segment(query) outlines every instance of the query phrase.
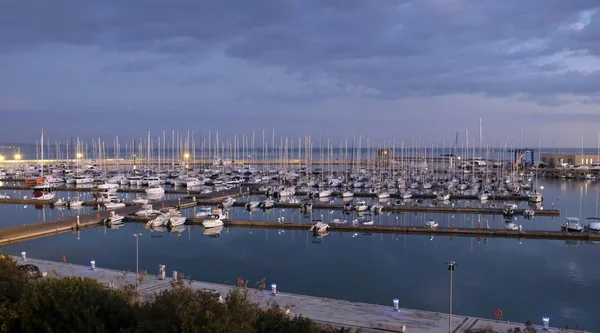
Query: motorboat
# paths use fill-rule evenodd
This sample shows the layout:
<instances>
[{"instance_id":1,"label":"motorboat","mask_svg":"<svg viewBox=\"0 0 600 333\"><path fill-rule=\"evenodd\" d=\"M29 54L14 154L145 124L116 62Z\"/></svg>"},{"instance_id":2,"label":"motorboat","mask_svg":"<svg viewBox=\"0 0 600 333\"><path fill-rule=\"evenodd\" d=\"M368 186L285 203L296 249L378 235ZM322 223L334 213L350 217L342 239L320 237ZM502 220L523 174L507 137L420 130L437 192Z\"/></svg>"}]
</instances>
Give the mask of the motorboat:
<instances>
[{"instance_id":1,"label":"motorboat","mask_svg":"<svg viewBox=\"0 0 600 333\"><path fill-rule=\"evenodd\" d=\"M336 224L343 224L347 223L347 220L343 220L342 218L335 218L333 219L332 219L331 223Z\"/></svg>"},{"instance_id":2,"label":"motorboat","mask_svg":"<svg viewBox=\"0 0 600 333\"><path fill-rule=\"evenodd\" d=\"M67 204L67 202L61 198L59 198L59 199L53 202L52 205L55 206L63 206Z\"/></svg>"},{"instance_id":3,"label":"motorboat","mask_svg":"<svg viewBox=\"0 0 600 333\"><path fill-rule=\"evenodd\" d=\"M381 213L383 209L383 205L379 204L375 204L370 207L370 211L376 214L380 214Z\"/></svg>"},{"instance_id":4,"label":"motorboat","mask_svg":"<svg viewBox=\"0 0 600 333\"><path fill-rule=\"evenodd\" d=\"M228 213L225 210L225 212L221 209L219 208L215 208L217 209L212 210L211 214L210 214L206 217L209 218L224 220L227 220L229 217Z\"/></svg>"},{"instance_id":5,"label":"motorboat","mask_svg":"<svg viewBox=\"0 0 600 333\"><path fill-rule=\"evenodd\" d=\"M78 208L82 206L83 205L83 201L78 197L75 197L68 201L67 206L70 208Z\"/></svg>"},{"instance_id":6,"label":"motorboat","mask_svg":"<svg viewBox=\"0 0 600 333\"><path fill-rule=\"evenodd\" d=\"M483 201L484 201L488 200L489 196L487 193L485 193L481 192L483 193L478 193L477 196L478 200Z\"/></svg>"},{"instance_id":7,"label":"motorboat","mask_svg":"<svg viewBox=\"0 0 600 333\"><path fill-rule=\"evenodd\" d=\"M333 191L328 189L329 190L324 190L320 192L319 193L319 198L326 198L330 197L333 193Z\"/></svg>"},{"instance_id":8,"label":"motorboat","mask_svg":"<svg viewBox=\"0 0 600 333\"><path fill-rule=\"evenodd\" d=\"M149 195L155 195L164 194L165 192L164 188L163 188L159 185L154 185L145 189L145 192Z\"/></svg>"},{"instance_id":9,"label":"motorboat","mask_svg":"<svg viewBox=\"0 0 600 333\"><path fill-rule=\"evenodd\" d=\"M401 193L400 197L405 200L408 199L409 199L413 196L412 195L409 191Z\"/></svg>"},{"instance_id":10,"label":"motorboat","mask_svg":"<svg viewBox=\"0 0 600 333\"><path fill-rule=\"evenodd\" d=\"M313 225L309 228L309 232L316 233L314 234L327 232L329 225L320 221Z\"/></svg>"},{"instance_id":11,"label":"motorboat","mask_svg":"<svg viewBox=\"0 0 600 333\"><path fill-rule=\"evenodd\" d=\"M217 215L212 214L208 216L207 217L202 223L202 225L206 228L210 228L221 227L225 224L223 222L219 217L218 219Z\"/></svg>"},{"instance_id":12,"label":"motorboat","mask_svg":"<svg viewBox=\"0 0 600 333\"><path fill-rule=\"evenodd\" d=\"M110 226L120 224L124 223L123 222L124 216L117 214L113 211L111 211L110 214L110 216L103 221L105 225Z\"/></svg>"},{"instance_id":13,"label":"motorboat","mask_svg":"<svg viewBox=\"0 0 600 333\"><path fill-rule=\"evenodd\" d=\"M154 209L152 204L144 204L139 211L134 214L137 216L144 217L148 217L155 214L160 213L159 211L155 210Z\"/></svg>"},{"instance_id":14,"label":"motorboat","mask_svg":"<svg viewBox=\"0 0 600 333\"><path fill-rule=\"evenodd\" d=\"M426 222L425 221L425 226L432 229L436 228L440 225L434 220L430 220Z\"/></svg>"},{"instance_id":15,"label":"motorboat","mask_svg":"<svg viewBox=\"0 0 600 333\"><path fill-rule=\"evenodd\" d=\"M345 192L341 192L343 193L341 194L343 198L352 198L354 196L354 192L350 191L343 191Z\"/></svg>"},{"instance_id":16,"label":"motorboat","mask_svg":"<svg viewBox=\"0 0 600 333\"><path fill-rule=\"evenodd\" d=\"M55 196L55 194L51 192L44 190L38 189L40 190L35 190L33 194L33 199L36 200L52 200Z\"/></svg>"},{"instance_id":17,"label":"motorboat","mask_svg":"<svg viewBox=\"0 0 600 333\"><path fill-rule=\"evenodd\" d=\"M5 193L3 194L0 193L0 199L11 199L11 196Z\"/></svg>"},{"instance_id":18,"label":"motorboat","mask_svg":"<svg viewBox=\"0 0 600 333\"><path fill-rule=\"evenodd\" d=\"M591 232L600 232L600 218L595 217L591 217L586 219L587 224L585 227L586 231Z\"/></svg>"},{"instance_id":19,"label":"motorboat","mask_svg":"<svg viewBox=\"0 0 600 333\"><path fill-rule=\"evenodd\" d=\"M390 198L390 193L387 191L382 191L377 194L378 199L385 199Z\"/></svg>"},{"instance_id":20,"label":"motorboat","mask_svg":"<svg viewBox=\"0 0 600 333\"><path fill-rule=\"evenodd\" d=\"M211 215L212 211L210 207L200 207L194 216L196 217L194 218L201 218L199 219L205 218L209 215Z\"/></svg>"},{"instance_id":21,"label":"motorboat","mask_svg":"<svg viewBox=\"0 0 600 333\"><path fill-rule=\"evenodd\" d=\"M354 207L355 210L361 212L359 211L364 211L368 210L368 206L364 200L359 200Z\"/></svg>"},{"instance_id":22,"label":"motorboat","mask_svg":"<svg viewBox=\"0 0 600 333\"><path fill-rule=\"evenodd\" d=\"M180 212L174 209L169 212L169 220L164 224L169 228L177 226L184 225L186 221L186 217L182 216Z\"/></svg>"},{"instance_id":23,"label":"motorboat","mask_svg":"<svg viewBox=\"0 0 600 333\"><path fill-rule=\"evenodd\" d=\"M519 207L514 203L512 203L508 202L504 204L503 213L506 216L511 216L515 213L513 212Z\"/></svg>"},{"instance_id":24,"label":"motorboat","mask_svg":"<svg viewBox=\"0 0 600 333\"><path fill-rule=\"evenodd\" d=\"M259 207L261 203L258 201L253 201L246 203L244 207L246 208L244 209L251 210Z\"/></svg>"},{"instance_id":25,"label":"motorboat","mask_svg":"<svg viewBox=\"0 0 600 333\"><path fill-rule=\"evenodd\" d=\"M506 222L504 225L504 228L508 230L519 230L519 226L511 220L507 221Z\"/></svg>"},{"instance_id":26,"label":"motorboat","mask_svg":"<svg viewBox=\"0 0 600 333\"><path fill-rule=\"evenodd\" d=\"M543 195L540 193L534 191L528 195L528 201L531 202L535 203L542 202L543 200Z\"/></svg>"},{"instance_id":27,"label":"motorboat","mask_svg":"<svg viewBox=\"0 0 600 333\"><path fill-rule=\"evenodd\" d=\"M116 189L120 186L118 184L114 183L105 183L97 186L98 189L108 190L112 189Z\"/></svg>"},{"instance_id":28,"label":"motorboat","mask_svg":"<svg viewBox=\"0 0 600 333\"><path fill-rule=\"evenodd\" d=\"M567 217L567 219L565 223L561 226L561 230L564 231L571 232L581 232L583 229L582 224L581 226L579 218L573 217Z\"/></svg>"},{"instance_id":29,"label":"motorboat","mask_svg":"<svg viewBox=\"0 0 600 333\"><path fill-rule=\"evenodd\" d=\"M135 198L137 199L133 199L132 202L134 204L139 204L143 205L148 204L148 199L144 198Z\"/></svg>"},{"instance_id":30,"label":"motorboat","mask_svg":"<svg viewBox=\"0 0 600 333\"><path fill-rule=\"evenodd\" d=\"M313 208L313 204L311 203L305 203L301 205L301 211L306 214L312 212Z\"/></svg>"},{"instance_id":31,"label":"motorboat","mask_svg":"<svg viewBox=\"0 0 600 333\"><path fill-rule=\"evenodd\" d=\"M151 228L158 227L165 225L168 221L169 220L169 216L166 214L159 214L159 215L152 219L153 220L148 221L146 225Z\"/></svg>"},{"instance_id":32,"label":"motorboat","mask_svg":"<svg viewBox=\"0 0 600 333\"><path fill-rule=\"evenodd\" d=\"M231 197L227 197L219 206L223 209L227 208L232 207L236 200L235 199Z\"/></svg>"},{"instance_id":33,"label":"motorboat","mask_svg":"<svg viewBox=\"0 0 600 333\"><path fill-rule=\"evenodd\" d=\"M448 193L438 193L436 197L436 201L446 201L450 200L450 194Z\"/></svg>"},{"instance_id":34,"label":"motorboat","mask_svg":"<svg viewBox=\"0 0 600 333\"><path fill-rule=\"evenodd\" d=\"M127 205L123 202L119 200L120 201L113 201L105 203L104 204L105 208L108 210L122 208L126 206Z\"/></svg>"},{"instance_id":35,"label":"motorboat","mask_svg":"<svg viewBox=\"0 0 600 333\"><path fill-rule=\"evenodd\" d=\"M364 217L357 219L353 220L353 224L356 225L358 224L363 225L373 225L374 223L374 221L369 217Z\"/></svg>"},{"instance_id":36,"label":"motorboat","mask_svg":"<svg viewBox=\"0 0 600 333\"><path fill-rule=\"evenodd\" d=\"M270 198L264 199L266 200L262 203L261 204L261 208L265 209L269 209L274 208L274 206L275 204L273 199L269 197Z\"/></svg>"}]
</instances>

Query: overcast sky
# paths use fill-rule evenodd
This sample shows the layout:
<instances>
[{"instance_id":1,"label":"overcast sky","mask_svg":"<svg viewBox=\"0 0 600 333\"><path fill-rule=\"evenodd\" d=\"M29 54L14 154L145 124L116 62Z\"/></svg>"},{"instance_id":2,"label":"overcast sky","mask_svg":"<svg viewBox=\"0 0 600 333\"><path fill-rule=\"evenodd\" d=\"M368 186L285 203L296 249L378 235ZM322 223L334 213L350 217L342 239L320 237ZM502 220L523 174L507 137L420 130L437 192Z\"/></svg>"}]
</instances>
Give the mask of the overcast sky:
<instances>
[{"instance_id":1,"label":"overcast sky","mask_svg":"<svg viewBox=\"0 0 600 333\"><path fill-rule=\"evenodd\" d=\"M157 137L163 129L201 133L220 131L221 136L276 130L276 136L322 135L336 140L358 134L379 140L398 140L453 141L456 131L478 141L479 118L483 119L484 141L493 144L507 136L511 142L545 146L580 147L583 132L586 146L595 147L600 129L600 2L596 0L430 0L408 1L378 0L238 0L234 1L82 0L38 1L0 0L0 142L31 142L39 137L39 128L44 127L49 140L65 140L73 136L111 138L117 134L124 139L145 136L149 130Z\"/></svg>"}]
</instances>

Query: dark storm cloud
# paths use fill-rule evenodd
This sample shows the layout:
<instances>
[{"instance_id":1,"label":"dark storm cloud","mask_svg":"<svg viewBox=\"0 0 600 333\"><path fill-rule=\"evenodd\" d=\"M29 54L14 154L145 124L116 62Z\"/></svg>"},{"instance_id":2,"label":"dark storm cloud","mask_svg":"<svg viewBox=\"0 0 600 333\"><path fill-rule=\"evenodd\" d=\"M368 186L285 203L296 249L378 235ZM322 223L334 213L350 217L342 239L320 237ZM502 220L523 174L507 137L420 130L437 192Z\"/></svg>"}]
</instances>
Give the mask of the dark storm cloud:
<instances>
[{"instance_id":1,"label":"dark storm cloud","mask_svg":"<svg viewBox=\"0 0 600 333\"><path fill-rule=\"evenodd\" d=\"M419 97L455 94L479 94L502 97L520 95L545 105L561 103L551 95L570 94L588 97L600 93L599 72L587 74L571 71L561 58L542 63L538 60L569 51L600 56L600 13L591 11L599 4L597 0L539 0L517 1L481 0L424 0L416 1L340 0L164 1L153 0L135 1L96 1L64 0L60 1L2 1L0 7L0 52L12 52L45 44L58 43L100 47L107 50L136 51L167 55L170 61L186 64L199 63L202 55L217 49L229 56L262 66L278 65L308 82L324 76L335 82L337 89L319 90L319 85L308 83L311 89L295 96L276 95L284 101L295 102L339 94L346 87L360 87L354 91L369 91L378 98ZM113 71L150 71L161 65L160 61L135 60L115 64L106 69ZM196 79L180 80L182 84L201 83L213 78L200 76ZM580 21L585 10L590 11L585 23ZM571 27L578 22L584 26L580 30Z\"/></svg>"}]
</instances>

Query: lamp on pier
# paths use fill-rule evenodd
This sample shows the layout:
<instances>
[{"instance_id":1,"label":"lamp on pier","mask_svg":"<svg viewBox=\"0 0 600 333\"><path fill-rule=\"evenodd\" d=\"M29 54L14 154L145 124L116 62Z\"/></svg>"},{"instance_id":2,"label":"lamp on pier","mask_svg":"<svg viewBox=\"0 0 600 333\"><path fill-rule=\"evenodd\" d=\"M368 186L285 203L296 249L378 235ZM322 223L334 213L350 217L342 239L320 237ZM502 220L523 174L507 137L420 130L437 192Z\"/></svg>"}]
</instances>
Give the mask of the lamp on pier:
<instances>
[{"instance_id":1,"label":"lamp on pier","mask_svg":"<svg viewBox=\"0 0 600 333\"><path fill-rule=\"evenodd\" d=\"M274 283L272 283L271 286L272 295L277 295L277 285Z\"/></svg>"},{"instance_id":2,"label":"lamp on pier","mask_svg":"<svg viewBox=\"0 0 600 333\"><path fill-rule=\"evenodd\" d=\"M83 156L83 154L81 153L77 153L76 156L77 159L81 159Z\"/></svg>"},{"instance_id":3,"label":"lamp on pier","mask_svg":"<svg viewBox=\"0 0 600 333\"><path fill-rule=\"evenodd\" d=\"M0 155L0 162L4 161L5 159L6 158L2 155Z\"/></svg>"},{"instance_id":4,"label":"lamp on pier","mask_svg":"<svg viewBox=\"0 0 600 333\"><path fill-rule=\"evenodd\" d=\"M14 159L17 160L21 160L22 156L21 154L17 153L14 155Z\"/></svg>"},{"instance_id":5,"label":"lamp on pier","mask_svg":"<svg viewBox=\"0 0 600 333\"><path fill-rule=\"evenodd\" d=\"M542 318L543 320L543 329L545 330L549 330L549 322L550 318L548 317L544 317Z\"/></svg>"}]
</instances>

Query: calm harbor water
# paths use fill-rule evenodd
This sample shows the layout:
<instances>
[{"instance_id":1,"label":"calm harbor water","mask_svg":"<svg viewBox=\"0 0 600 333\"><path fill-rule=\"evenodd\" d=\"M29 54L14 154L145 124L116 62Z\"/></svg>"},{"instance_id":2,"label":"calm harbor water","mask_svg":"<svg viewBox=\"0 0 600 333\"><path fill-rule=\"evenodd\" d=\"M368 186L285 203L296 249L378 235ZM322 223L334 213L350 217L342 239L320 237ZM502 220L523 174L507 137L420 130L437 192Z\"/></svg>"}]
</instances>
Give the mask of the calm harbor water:
<instances>
[{"instance_id":1,"label":"calm harbor water","mask_svg":"<svg viewBox=\"0 0 600 333\"><path fill-rule=\"evenodd\" d=\"M65 254L69 262L86 265L94 259L98 266L133 271L135 267L135 239L132 234L140 231L140 267L155 275L159 264L166 264L168 272L176 270L193 279L230 284L240 277L250 281L251 287L262 277L277 284L281 291L347 300L390 305L392 298L399 297L401 307L448 312L449 275L444 262L455 259L457 266L454 276L454 313L491 318L496 308L503 309L505 320L541 322L541 316L550 316L552 326L577 325L588 330L600 331L597 300L600 296L600 266L596 264L600 253L600 243L483 238L375 234L331 233L322 239L316 239L303 230L290 230L233 228L223 231L220 237L207 237L200 226L188 226L181 233L151 232L142 225L131 223L116 229L96 228L4 246L1 251L17 255L27 250L28 256L57 261ZM562 213L560 218L542 217L518 221L525 229L558 230L566 216L587 217L598 216L598 199L599 183L574 180L545 180L540 182L545 196L544 208L551 208L553 202ZM488 219L492 228L503 226L503 217L442 214L385 214L375 217L375 224L395 224L397 216L399 223L419 225L432 218L442 225L475 226L478 221ZM312 218L342 217L341 212L315 211L312 217L306 217L294 209L247 212L239 207L231 210L232 218L275 221L283 217L286 222L307 222ZM0 217L3 222L13 220L25 223L38 220L39 211L11 205L1 205ZM189 217L195 209L187 209L182 212ZM344 217L350 221L354 216Z\"/></svg>"}]
</instances>

